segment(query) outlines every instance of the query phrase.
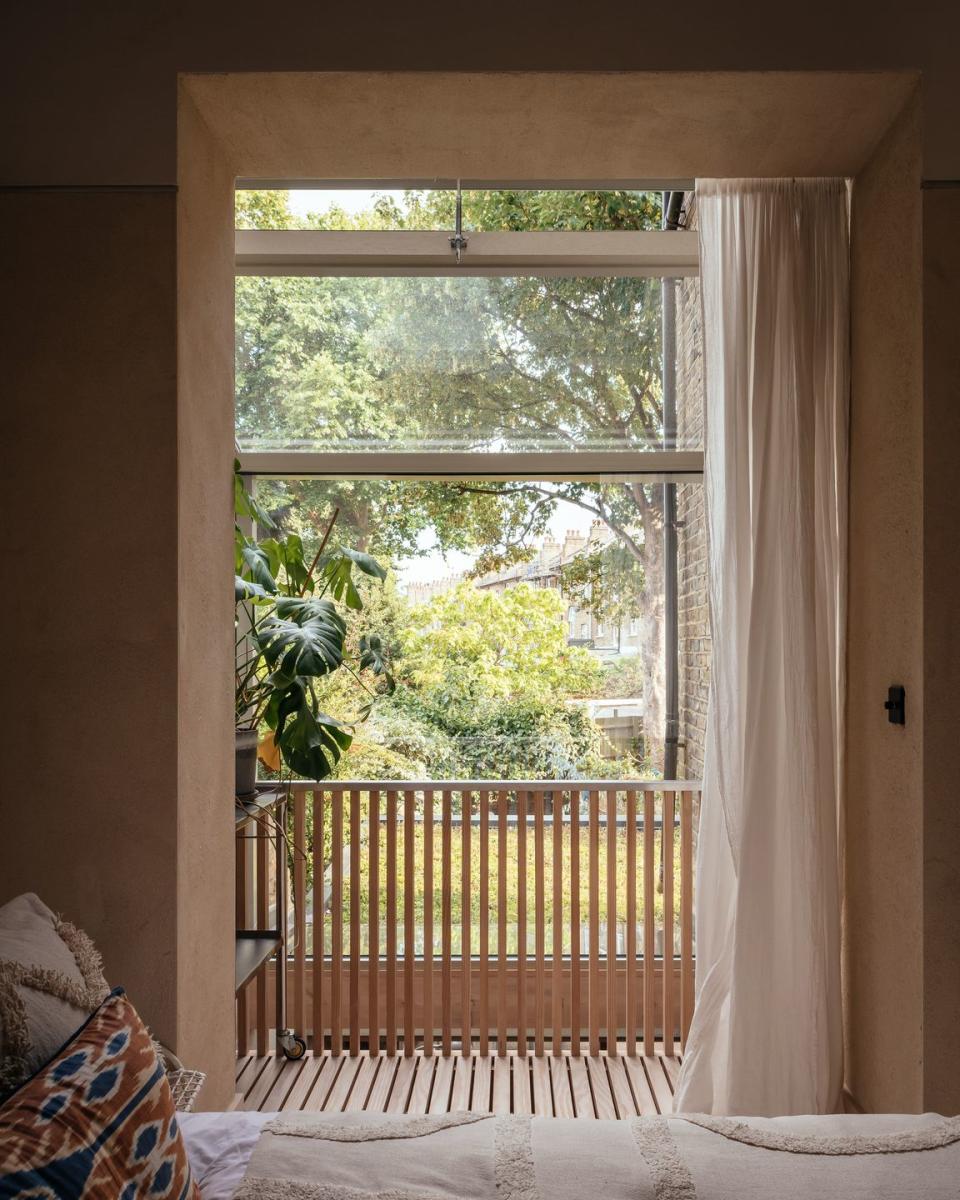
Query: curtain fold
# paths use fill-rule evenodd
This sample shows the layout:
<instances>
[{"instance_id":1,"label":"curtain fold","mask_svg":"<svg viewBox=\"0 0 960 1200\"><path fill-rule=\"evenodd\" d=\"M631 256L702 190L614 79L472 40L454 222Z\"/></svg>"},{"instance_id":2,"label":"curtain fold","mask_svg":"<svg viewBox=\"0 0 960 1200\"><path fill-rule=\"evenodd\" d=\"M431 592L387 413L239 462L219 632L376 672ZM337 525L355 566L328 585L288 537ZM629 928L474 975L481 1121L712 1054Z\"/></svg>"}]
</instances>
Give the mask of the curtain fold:
<instances>
[{"instance_id":1,"label":"curtain fold","mask_svg":"<svg viewBox=\"0 0 960 1200\"><path fill-rule=\"evenodd\" d=\"M838 823L842 772L848 444L848 212L845 180L698 180L706 399L705 478L713 655L697 865L697 1004L675 1100L676 1111L766 1115L835 1112L842 1085Z\"/></svg>"}]
</instances>

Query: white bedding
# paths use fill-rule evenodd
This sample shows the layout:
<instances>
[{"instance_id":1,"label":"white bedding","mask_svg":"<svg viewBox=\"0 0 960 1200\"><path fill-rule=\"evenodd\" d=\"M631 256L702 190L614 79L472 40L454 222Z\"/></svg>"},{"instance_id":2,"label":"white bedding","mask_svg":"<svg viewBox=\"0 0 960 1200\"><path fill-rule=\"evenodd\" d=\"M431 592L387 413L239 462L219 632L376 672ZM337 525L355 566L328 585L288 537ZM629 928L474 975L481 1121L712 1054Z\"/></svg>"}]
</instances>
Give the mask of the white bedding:
<instances>
[{"instance_id":1,"label":"white bedding","mask_svg":"<svg viewBox=\"0 0 960 1200\"><path fill-rule=\"evenodd\" d=\"M177 1116L186 1145L194 1177L200 1188L203 1200L231 1200L242 1181L248 1162L263 1126L277 1114L247 1111L217 1113L182 1113Z\"/></svg>"},{"instance_id":2,"label":"white bedding","mask_svg":"<svg viewBox=\"0 0 960 1200\"><path fill-rule=\"evenodd\" d=\"M947 1200L960 1196L960 1122L932 1115L800 1117L738 1122L706 1118L576 1122L543 1118L462 1116L434 1117L384 1117L371 1114L272 1114L235 1112L181 1115L180 1120L191 1163L204 1200L231 1200L251 1167L242 1194L246 1197L321 1197L331 1200L389 1197L471 1200L577 1200L597 1194L608 1200ZM277 1124L261 1138L262 1127L275 1120Z\"/></svg>"}]
</instances>

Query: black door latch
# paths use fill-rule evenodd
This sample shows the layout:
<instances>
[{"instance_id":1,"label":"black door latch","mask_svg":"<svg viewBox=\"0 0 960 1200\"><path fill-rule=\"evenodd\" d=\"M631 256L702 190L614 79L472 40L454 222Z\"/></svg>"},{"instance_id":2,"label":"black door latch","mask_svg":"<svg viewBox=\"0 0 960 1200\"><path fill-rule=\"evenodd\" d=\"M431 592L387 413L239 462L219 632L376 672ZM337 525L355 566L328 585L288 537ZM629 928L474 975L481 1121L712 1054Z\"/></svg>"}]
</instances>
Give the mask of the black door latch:
<instances>
[{"instance_id":1,"label":"black door latch","mask_svg":"<svg viewBox=\"0 0 960 1200\"><path fill-rule=\"evenodd\" d=\"M887 711L889 724L905 725L905 688L901 685L891 685L888 689L888 698L884 705Z\"/></svg>"}]
</instances>

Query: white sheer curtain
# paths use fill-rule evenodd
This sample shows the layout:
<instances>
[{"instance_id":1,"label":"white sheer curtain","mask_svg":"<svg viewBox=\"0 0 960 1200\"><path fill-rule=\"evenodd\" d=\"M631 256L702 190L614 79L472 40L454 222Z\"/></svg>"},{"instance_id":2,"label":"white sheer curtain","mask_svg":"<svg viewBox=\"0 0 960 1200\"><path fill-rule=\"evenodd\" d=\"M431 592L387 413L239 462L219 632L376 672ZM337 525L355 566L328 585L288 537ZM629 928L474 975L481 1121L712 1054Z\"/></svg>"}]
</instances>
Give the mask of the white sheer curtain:
<instances>
[{"instance_id":1,"label":"white sheer curtain","mask_svg":"<svg viewBox=\"0 0 960 1200\"><path fill-rule=\"evenodd\" d=\"M706 396L705 470L713 656L697 871L697 1006L675 1100L676 1111L766 1115L835 1111L842 1084L838 850L838 816L843 728L848 386L848 214L844 180L698 181Z\"/></svg>"}]
</instances>

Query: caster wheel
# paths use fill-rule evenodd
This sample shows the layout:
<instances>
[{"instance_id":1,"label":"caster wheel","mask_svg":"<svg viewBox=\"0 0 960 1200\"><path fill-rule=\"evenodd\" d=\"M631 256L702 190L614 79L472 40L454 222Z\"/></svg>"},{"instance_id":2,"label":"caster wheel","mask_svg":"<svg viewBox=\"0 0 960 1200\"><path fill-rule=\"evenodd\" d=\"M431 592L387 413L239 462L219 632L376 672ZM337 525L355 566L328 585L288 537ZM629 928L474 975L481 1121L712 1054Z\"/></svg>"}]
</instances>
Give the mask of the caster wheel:
<instances>
[{"instance_id":1,"label":"caster wheel","mask_svg":"<svg viewBox=\"0 0 960 1200\"><path fill-rule=\"evenodd\" d=\"M289 1035L281 1042L281 1048L285 1056L288 1060L295 1061L300 1059L306 1054L307 1046L306 1041L302 1038L293 1035Z\"/></svg>"}]
</instances>

